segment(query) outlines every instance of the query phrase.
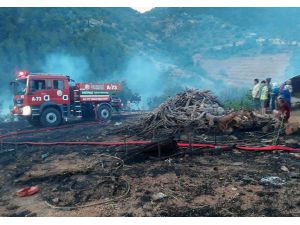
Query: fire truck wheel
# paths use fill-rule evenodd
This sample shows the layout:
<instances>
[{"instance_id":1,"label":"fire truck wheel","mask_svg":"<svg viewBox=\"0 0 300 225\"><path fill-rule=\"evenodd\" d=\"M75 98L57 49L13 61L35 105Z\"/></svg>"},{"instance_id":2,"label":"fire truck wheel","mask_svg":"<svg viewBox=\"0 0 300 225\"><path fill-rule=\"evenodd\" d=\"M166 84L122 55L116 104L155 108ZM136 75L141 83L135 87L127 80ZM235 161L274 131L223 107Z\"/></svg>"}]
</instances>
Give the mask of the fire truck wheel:
<instances>
[{"instance_id":1,"label":"fire truck wheel","mask_svg":"<svg viewBox=\"0 0 300 225\"><path fill-rule=\"evenodd\" d=\"M52 127L60 125L62 121L62 119L61 115L57 109L53 108L48 108L44 110L41 116L40 121L42 125L42 126L47 127Z\"/></svg>"},{"instance_id":2,"label":"fire truck wheel","mask_svg":"<svg viewBox=\"0 0 300 225\"><path fill-rule=\"evenodd\" d=\"M98 118L103 121L107 121L110 120L112 113L112 111L110 107L106 105L102 105L98 108L97 112L98 114Z\"/></svg>"}]
</instances>

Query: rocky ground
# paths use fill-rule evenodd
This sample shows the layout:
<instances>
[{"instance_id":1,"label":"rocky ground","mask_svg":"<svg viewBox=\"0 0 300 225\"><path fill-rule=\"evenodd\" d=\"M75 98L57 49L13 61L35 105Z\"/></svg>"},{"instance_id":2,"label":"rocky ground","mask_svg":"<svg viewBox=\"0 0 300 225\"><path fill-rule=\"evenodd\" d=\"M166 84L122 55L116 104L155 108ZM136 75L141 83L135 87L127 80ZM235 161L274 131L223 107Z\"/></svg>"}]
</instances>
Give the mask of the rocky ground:
<instances>
[{"instance_id":1,"label":"rocky ground","mask_svg":"<svg viewBox=\"0 0 300 225\"><path fill-rule=\"evenodd\" d=\"M233 150L224 152L195 150L194 154L190 154L165 157L160 159L156 156L150 156L142 160L125 161L124 166L121 159L124 151L130 152L131 147L107 147L82 145L78 146L65 146L61 145L49 146L11 145L1 143L0 151L0 216L7 216L300 216L300 193L299 189L300 163L298 155L285 152L250 152ZM54 141L123 141L125 136L114 132L118 127L137 119L138 115L131 117L116 117L109 124L90 123L92 124L75 123L63 129L36 132L3 138L2 141L41 141L45 142ZM0 124L0 134L34 129L22 121ZM35 185L39 187L40 192L32 196L26 197L17 197L15 193L21 188ZM243 137L256 136L242 133L225 136L218 135L216 140L225 142L229 139L242 142ZM271 137L260 138L261 134L252 140L257 144L265 144ZM93 206L81 208L84 204L100 203ZM214 137L206 136L205 140L214 140ZM286 138L282 136L279 141L284 142ZM138 137L126 137L135 141ZM70 208L55 208L53 206ZM298 140L297 134L293 138ZM117 158L110 158L111 154Z\"/></svg>"}]
</instances>

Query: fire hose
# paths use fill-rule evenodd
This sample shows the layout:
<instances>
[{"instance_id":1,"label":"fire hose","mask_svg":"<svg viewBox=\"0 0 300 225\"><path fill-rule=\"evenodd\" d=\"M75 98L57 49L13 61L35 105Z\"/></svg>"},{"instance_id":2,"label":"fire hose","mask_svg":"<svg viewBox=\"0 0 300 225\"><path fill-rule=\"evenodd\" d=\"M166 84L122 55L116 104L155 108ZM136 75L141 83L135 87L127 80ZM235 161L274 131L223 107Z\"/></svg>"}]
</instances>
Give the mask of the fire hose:
<instances>
[{"instance_id":1,"label":"fire hose","mask_svg":"<svg viewBox=\"0 0 300 225\"><path fill-rule=\"evenodd\" d=\"M151 141L128 141L100 142L95 142L67 141L65 142L1 142L2 144L17 145L25 145L42 146L65 145L80 145L101 146L113 146L136 145L144 145L152 143ZM232 147L237 150L254 151L272 151L276 150L287 151L300 151L300 148L294 148L281 145L258 146L240 146L236 145ZM231 146L221 145L217 145L201 143L193 143L195 144L184 143L178 142L177 145L180 148L184 147L203 148L209 148L218 150L227 149Z\"/></svg>"},{"instance_id":2,"label":"fire hose","mask_svg":"<svg viewBox=\"0 0 300 225\"><path fill-rule=\"evenodd\" d=\"M1 144L20 145L46 146L61 145L81 145L104 146L113 146L136 145L143 145L153 143L148 140L146 141L125 141L103 142L79 142L75 141L45 142L9 142L1 141ZM276 150L287 151L300 151L300 148L294 148L281 145L257 146L243 146L235 145L234 148L239 150L252 151L272 151ZM7 137L16 136L14 135L33 133L45 131L55 130L68 128L76 126L83 126L88 125L99 124L99 121L95 122L88 122L84 123L76 124L65 125L57 127L43 128L36 130L28 130L16 132L0 135L0 139ZM179 147L205 148L218 149L223 149L225 148L227 149L231 146L220 145L216 145L204 143L194 143L192 144L188 143L184 143L178 142L177 145Z\"/></svg>"},{"instance_id":3,"label":"fire hose","mask_svg":"<svg viewBox=\"0 0 300 225\"><path fill-rule=\"evenodd\" d=\"M229 150L234 149L246 151L272 151L276 150L285 151L296 152L300 152L300 148L294 148L281 145L258 146L226 145L217 145L205 143L189 143L177 142L177 146L180 148L188 148L207 149L207 148L218 151L219 150ZM141 145L145 145L155 143L149 140L139 140L137 141L121 141L105 142L101 142L93 141L95 142L77 141L70 141L48 142L32 142L28 141L22 142L1 141L1 144L16 145L22 145L43 146L66 145L78 145L101 146L112 146ZM55 205L49 201L45 200L46 205L52 208L56 209L60 209L67 210L87 207L99 205L123 199L126 195L127 196L130 190L130 185L125 179L126 187L125 193L120 196L111 199L98 201L81 205L65 206L61 206ZM0 139L6 137L8 137L20 134L25 134L35 132L38 130L27 130L25 131L15 132L7 134L0 135ZM51 128L42 128L37 131L44 131L62 129L74 126L75 125L69 125L65 126ZM82 125L93 124L100 122L93 122L91 123L80 124Z\"/></svg>"},{"instance_id":4,"label":"fire hose","mask_svg":"<svg viewBox=\"0 0 300 225\"><path fill-rule=\"evenodd\" d=\"M235 145L234 148L239 150L256 151L271 151L275 150L290 151L300 151L300 148L295 148L279 145L260 146L241 146ZM211 148L218 149L222 149L230 147L231 146L223 146L208 144L192 144L191 147ZM187 143L178 143L177 145L180 147L188 147L191 146Z\"/></svg>"}]
</instances>

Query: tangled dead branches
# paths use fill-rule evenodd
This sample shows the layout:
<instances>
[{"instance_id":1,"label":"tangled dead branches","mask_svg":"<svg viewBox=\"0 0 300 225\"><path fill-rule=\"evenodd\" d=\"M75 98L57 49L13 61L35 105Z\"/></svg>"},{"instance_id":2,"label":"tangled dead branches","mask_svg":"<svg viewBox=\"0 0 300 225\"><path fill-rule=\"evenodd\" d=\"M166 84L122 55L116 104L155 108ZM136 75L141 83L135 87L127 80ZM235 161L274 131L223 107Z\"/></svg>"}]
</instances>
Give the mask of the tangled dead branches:
<instances>
[{"instance_id":1,"label":"tangled dead branches","mask_svg":"<svg viewBox=\"0 0 300 225\"><path fill-rule=\"evenodd\" d=\"M243 110L232 112L224 110L223 106L214 95L208 90L187 89L174 97L170 98L153 111L144 117L130 125L121 129L121 132L133 133L139 136L146 137L148 138L174 135L175 133L187 130L193 130L193 132L200 133L208 130L212 128L217 129L222 132L231 132L235 129L247 129L253 128L258 125L261 127L264 126L272 120L269 118L261 118L257 117L251 112Z\"/></svg>"}]
</instances>

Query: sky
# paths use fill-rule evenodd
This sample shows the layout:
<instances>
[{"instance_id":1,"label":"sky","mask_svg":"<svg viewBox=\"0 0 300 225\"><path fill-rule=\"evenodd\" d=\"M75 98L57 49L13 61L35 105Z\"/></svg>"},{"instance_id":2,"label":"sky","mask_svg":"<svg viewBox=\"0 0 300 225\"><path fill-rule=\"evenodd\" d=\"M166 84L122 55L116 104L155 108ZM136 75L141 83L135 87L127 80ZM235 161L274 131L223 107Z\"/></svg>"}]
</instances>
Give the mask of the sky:
<instances>
[{"instance_id":1,"label":"sky","mask_svg":"<svg viewBox=\"0 0 300 225\"><path fill-rule=\"evenodd\" d=\"M141 13L143 13L151 10L153 7L131 7L134 9L140 12Z\"/></svg>"}]
</instances>

